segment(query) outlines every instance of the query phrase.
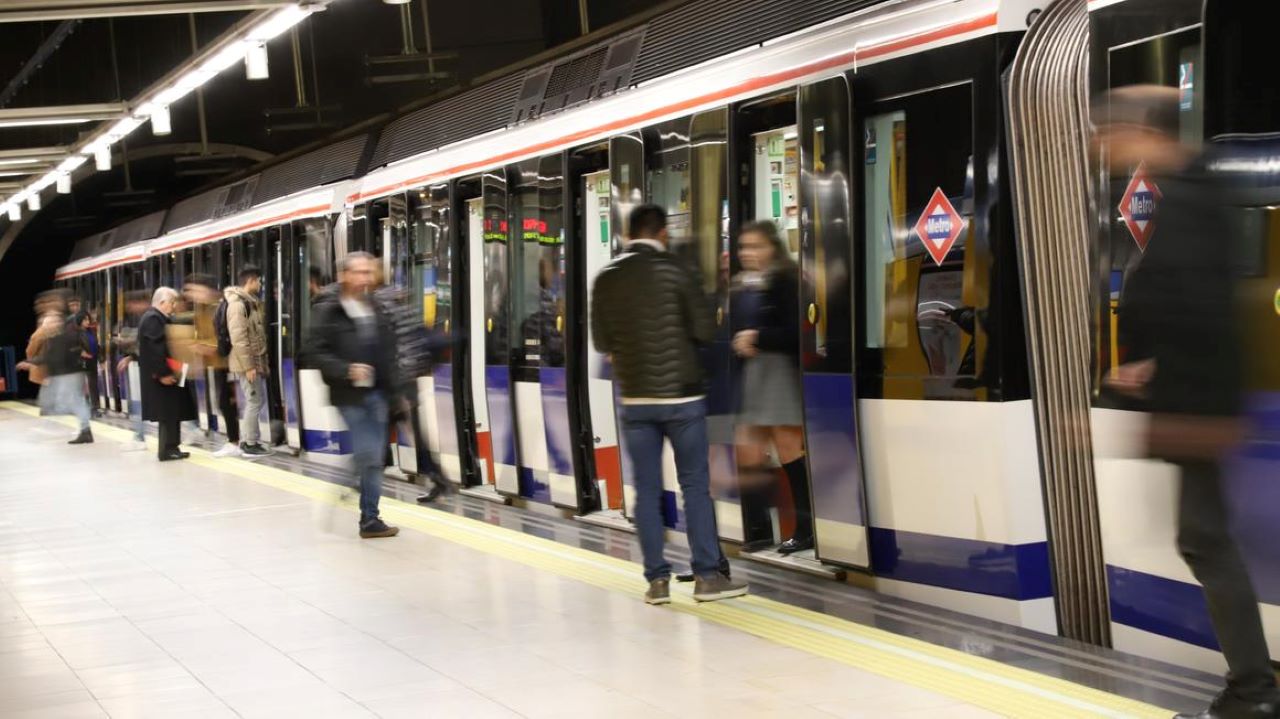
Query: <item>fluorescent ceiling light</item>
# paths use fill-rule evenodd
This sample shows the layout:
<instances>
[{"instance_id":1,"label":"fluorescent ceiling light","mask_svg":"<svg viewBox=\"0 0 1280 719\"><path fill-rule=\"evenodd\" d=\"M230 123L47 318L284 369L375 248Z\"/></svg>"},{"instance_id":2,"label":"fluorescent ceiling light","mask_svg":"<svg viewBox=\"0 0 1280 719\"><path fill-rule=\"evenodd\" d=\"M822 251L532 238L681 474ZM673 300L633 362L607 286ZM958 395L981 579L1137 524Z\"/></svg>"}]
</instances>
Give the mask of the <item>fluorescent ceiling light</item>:
<instances>
[{"instance_id":1,"label":"fluorescent ceiling light","mask_svg":"<svg viewBox=\"0 0 1280 719\"><path fill-rule=\"evenodd\" d=\"M266 42L254 42L248 46L245 58L246 76L248 80L260 80L269 78L269 60Z\"/></svg>"},{"instance_id":2,"label":"fluorescent ceiling light","mask_svg":"<svg viewBox=\"0 0 1280 719\"><path fill-rule=\"evenodd\" d=\"M269 41L286 31L310 15L311 11L296 5L291 5L283 8L248 33L247 39L251 41Z\"/></svg>"},{"instance_id":3,"label":"fluorescent ceiling light","mask_svg":"<svg viewBox=\"0 0 1280 719\"><path fill-rule=\"evenodd\" d=\"M48 158L14 158L12 159L0 159L0 166L28 165L33 164L42 164L47 163L51 160Z\"/></svg>"},{"instance_id":4,"label":"fluorescent ceiling light","mask_svg":"<svg viewBox=\"0 0 1280 719\"><path fill-rule=\"evenodd\" d=\"M63 173L70 173L86 163L88 158L82 155L76 155L68 158L58 165L57 170Z\"/></svg>"},{"instance_id":5,"label":"fluorescent ceiling light","mask_svg":"<svg viewBox=\"0 0 1280 719\"><path fill-rule=\"evenodd\" d=\"M40 126L73 125L94 122L95 118L81 117L59 117L57 118L42 118L22 119L0 120L0 128L6 128Z\"/></svg>"}]
</instances>

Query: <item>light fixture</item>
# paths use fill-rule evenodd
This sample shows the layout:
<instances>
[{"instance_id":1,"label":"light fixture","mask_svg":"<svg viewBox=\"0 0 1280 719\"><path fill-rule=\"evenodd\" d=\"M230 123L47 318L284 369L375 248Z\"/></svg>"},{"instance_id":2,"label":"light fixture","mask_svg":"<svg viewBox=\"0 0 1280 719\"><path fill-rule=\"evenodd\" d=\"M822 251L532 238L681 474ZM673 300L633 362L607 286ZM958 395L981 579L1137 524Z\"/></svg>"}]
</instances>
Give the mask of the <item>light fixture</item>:
<instances>
[{"instance_id":1,"label":"light fixture","mask_svg":"<svg viewBox=\"0 0 1280 719\"><path fill-rule=\"evenodd\" d=\"M171 119L169 107L161 105L156 107L150 114L150 118L153 134L157 136L163 136L171 134Z\"/></svg>"},{"instance_id":2,"label":"light fixture","mask_svg":"<svg viewBox=\"0 0 1280 719\"><path fill-rule=\"evenodd\" d=\"M71 193L71 187L72 183L70 174L60 173L56 181L56 193L65 195Z\"/></svg>"},{"instance_id":3,"label":"light fixture","mask_svg":"<svg viewBox=\"0 0 1280 719\"><path fill-rule=\"evenodd\" d=\"M246 78L250 80L261 80L269 78L269 65L267 47L265 42L260 41L247 44L247 50L245 57Z\"/></svg>"},{"instance_id":4,"label":"light fixture","mask_svg":"<svg viewBox=\"0 0 1280 719\"><path fill-rule=\"evenodd\" d=\"M10 128L36 126L45 126L68 125L82 124L96 121L97 118L85 117L55 117L51 118L43 118L0 120L0 128Z\"/></svg>"},{"instance_id":5,"label":"light fixture","mask_svg":"<svg viewBox=\"0 0 1280 719\"><path fill-rule=\"evenodd\" d=\"M11 202L8 205L8 217L11 222L18 222L21 218L21 209L17 202Z\"/></svg>"},{"instance_id":6,"label":"light fixture","mask_svg":"<svg viewBox=\"0 0 1280 719\"><path fill-rule=\"evenodd\" d=\"M29 210L33 212L38 212L41 208L41 202L39 192L30 192L27 197L27 205Z\"/></svg>"},{"instance_id":7,"label":"light fixture","mask_svg":"<svg viewBox=\"0 0 1280 719\"><path fill-rule=\"evenodd\" d=\"M408 4L412 0L383 0L384 3L390 5L401 5Z\"/></svg>"},{"instance_id":8,"label":"light fixture","mask_svg":"<svg viewBox=\"0 0 1280 719\"><path fill-rule=\"evenodd\" d=\"M112 155L110 145L104 144L97 147L94 151L95 166L98 171L107 171L111 169L112 165Z\"/></svg>"},{"instance_id":9,"label":"light fixture","mask_svg":"<svg viewBox=\"0 0 1280 719\"><path fill-rule=\"evenodd\" d=\"M269 41L286 31L310 15L312 11L295 4L284 7L257 27L248 33L247 39L251 41Z\"/></svg>"}]
</instances>

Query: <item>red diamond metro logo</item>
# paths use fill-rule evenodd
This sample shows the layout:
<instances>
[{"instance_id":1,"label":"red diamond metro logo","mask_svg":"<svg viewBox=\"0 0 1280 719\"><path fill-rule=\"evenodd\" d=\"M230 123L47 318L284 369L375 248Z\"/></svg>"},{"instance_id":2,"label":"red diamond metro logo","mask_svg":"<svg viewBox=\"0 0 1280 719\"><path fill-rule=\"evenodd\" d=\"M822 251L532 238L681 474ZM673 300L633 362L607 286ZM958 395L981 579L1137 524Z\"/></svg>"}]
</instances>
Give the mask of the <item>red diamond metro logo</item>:
<instances>
[{"instance_id":1,"label":"red diamond metro logo","mask_svg":"<svg viewBox=\"0 0 1280 719\"><path fill-rule=\"evenodd\" d=\"M1155 216L1162 194L1148 173L1145 163L1140 163L1125 191L1118 208L1124 222L1141 251L1145 251L1155 229Z\"/></svg>"},{"instance_id":2,"label":"red diamond metro logo","mask_svg":"<svg viewBox=\"0 0 1280 719\"><path fill-rule=\"evenodd\" d=\"M936 189L915 227L915 232L932 258L936 265L940 266L965 228L965 220L955 209L941 188Z\"/></svg>"}]
</instances>

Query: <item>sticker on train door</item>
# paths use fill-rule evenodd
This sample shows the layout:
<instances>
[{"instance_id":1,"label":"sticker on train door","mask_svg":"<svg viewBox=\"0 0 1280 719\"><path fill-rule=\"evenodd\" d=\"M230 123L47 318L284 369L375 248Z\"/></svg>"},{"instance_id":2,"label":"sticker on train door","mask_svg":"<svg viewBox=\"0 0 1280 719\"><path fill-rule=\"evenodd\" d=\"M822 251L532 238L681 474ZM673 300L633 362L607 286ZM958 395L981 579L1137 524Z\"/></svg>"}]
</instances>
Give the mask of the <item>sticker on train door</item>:
<instances>
[{"instance_id":1,"label":"sticker on train door","mask_svg":"<svg viewBox=\"0 0 1280 719\"><path fill-rule=\"evenodd\" d=\"M1123 221L1141 251L1145 252L1155 229L1155 214L1162 196L1159 189L1148 173L1145 163L1141 163L1135 171L1123 195L1118 208Z\"/></svg>"},{"instance_id":2,"label":"sticker on train door","mask_svg":"<svg viewBox=\"0 0 1280 719\"><path fill-rule=\"evenodd\" d=\"M941 265L965 228L965 220L956 210L941 188L936 188L914 228L916 233L936 265Z\"/></svg>"}]
</instances>

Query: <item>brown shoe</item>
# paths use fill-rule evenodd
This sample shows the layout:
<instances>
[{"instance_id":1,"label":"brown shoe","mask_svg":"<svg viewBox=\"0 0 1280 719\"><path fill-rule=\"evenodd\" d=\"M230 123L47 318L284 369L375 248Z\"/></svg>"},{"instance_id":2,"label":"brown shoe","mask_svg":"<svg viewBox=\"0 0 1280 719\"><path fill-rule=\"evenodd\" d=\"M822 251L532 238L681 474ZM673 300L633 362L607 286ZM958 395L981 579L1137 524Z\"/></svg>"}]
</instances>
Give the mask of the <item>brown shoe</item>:
<instances>
[{"instance_id":1,"label":"brown shoe","mask_svg":"<svg viewBox=\"0 0 1280 719\"><path fill-rule=\"evenodd\" d=\"M379 518L372 521L361 527L360 532L360 537L364 539L394 537L400 532L398 527L388 525Z\"/></svg>"},{"instance_id":2,"label":"brown shoe","mask_svg":"<svg viewBox=\"0 0 1280 719\"><path fill-rule=\"evenodd\" d=\"M644 597L646 603L652 605L661 605L670 603L669 583L670 579L664 578L651 581Z\"/></svg>"},{"instance_id":3,"label":"brown shoe","mask_svg":"<svg viewBox=\"0 0 1280 719\"><path fill-rule=\"evenodd\" d=\"M747 582L739 580L733 580L717 572L711 574L698 576L695 581L694 597L695 601L704 602L715 601L745 595L748 589Z\"/></svg>"}]
</instances>

